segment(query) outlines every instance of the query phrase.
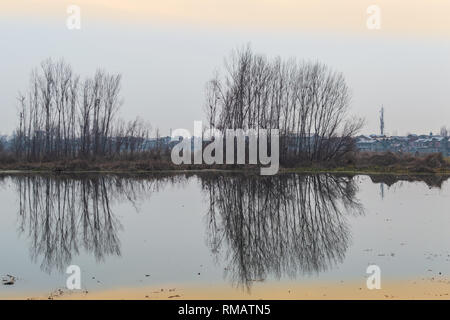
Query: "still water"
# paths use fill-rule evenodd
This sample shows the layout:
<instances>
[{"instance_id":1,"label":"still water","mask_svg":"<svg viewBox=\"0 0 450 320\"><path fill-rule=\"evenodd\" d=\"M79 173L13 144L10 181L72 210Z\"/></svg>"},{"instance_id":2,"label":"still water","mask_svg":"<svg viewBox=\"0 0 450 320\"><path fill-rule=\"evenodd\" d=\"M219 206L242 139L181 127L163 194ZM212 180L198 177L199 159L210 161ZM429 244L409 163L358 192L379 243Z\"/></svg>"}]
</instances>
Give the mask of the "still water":
<instances>
[{"instance_id":1,"label":"still water","mask_svg":"<svg viewBox=\"0 0 450 320\"><path fill-rule=\"evenodd\" d=\"M167 285L186 285L227 286L250 293L254 283L346 281L351 280L365 281L367 265L376 264L381 268L383 279L418 279L440 273L450 275L450 186L444 177L406 178L398 177L283 174L271 177L233 174L156 175L148 176L116 175L18 175L0 176L0 275L14 275L19 280L12 286L0 286L0 295L42 293L65 287L68 265L77 265L81 267L83 288L90 291L120 288L156 287Z\"/></svg>"}]
</instances>

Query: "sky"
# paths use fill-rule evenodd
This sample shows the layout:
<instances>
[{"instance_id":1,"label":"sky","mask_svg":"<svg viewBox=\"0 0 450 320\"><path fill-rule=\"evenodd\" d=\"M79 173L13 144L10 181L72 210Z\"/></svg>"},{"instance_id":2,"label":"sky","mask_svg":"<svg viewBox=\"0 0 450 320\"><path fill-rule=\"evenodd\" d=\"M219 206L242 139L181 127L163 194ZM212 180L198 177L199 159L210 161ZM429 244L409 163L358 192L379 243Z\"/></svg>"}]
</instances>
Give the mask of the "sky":
<instances>
[{"instance_id":1,"label":"sky","mask_svg":"<svg viewBox=\"0 0 450 320\"><path fill-rule=\"evenodd\" d=\"M0 5L0 133L10 134L17 124L17 97L19 91L26 91L31 70L48 57L55 59L63 58L82 76L92 75L98 67L110 72L123 74L122 95L124 102L120 116L128 120L138 115L160 130L162 135L169 135L170 129L183 128L193 130L194 120L204 120L205 84L223 65L224 60L232 50L250 43L254 51L272 57L292 58L319 61L344 74L352 94L351 113L367 119L362 134L379 133L379 110L382 104L385 109L385 131L392 135L437 132L442 125L450 125L450 1L446 0L181 0L1 0ZM66 10L71 4L80 7L81 29L68 29L67 20L72 16ZM377 5L380 10L380 29L368 29L367 22L374 14L366 10L372 5Z\"/></svg>"}]
</instances>

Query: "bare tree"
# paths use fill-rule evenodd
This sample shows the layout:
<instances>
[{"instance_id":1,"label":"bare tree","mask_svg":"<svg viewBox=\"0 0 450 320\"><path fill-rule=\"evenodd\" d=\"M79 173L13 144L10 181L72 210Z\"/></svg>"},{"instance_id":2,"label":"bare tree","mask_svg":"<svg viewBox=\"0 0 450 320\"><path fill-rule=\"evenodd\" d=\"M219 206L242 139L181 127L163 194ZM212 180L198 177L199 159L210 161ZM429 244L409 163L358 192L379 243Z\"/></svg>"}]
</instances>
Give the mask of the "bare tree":
<instances>
[{"instance_id":1,"label":"bare tree","mask_svg":"<svg viewBox=\"0 0 450 320\"><path fill-rule=\"evenodd\" d=\"M80 77L74 73L70 65L62 60L55 63L50 59L46 59L41 65L40 69L33 70L30 80L30 87L27 94L19 94L19 124L14 136L14 149L18 158L34 161L85 158L113 157L119 155L123 152L134 154L145 149L151 127L140 120L131 121L125 129L124 122L116 117L123 102L120 96L121 82L121 76L109 74L102 70L98 70L93 77L80 82ZM132 149L127 149L122 147L126 139Z\"/></svg>"},{"instance_id":2,"label":"bare tree","mask_svg":"<svg viewBox=\"0 0 450 320\"><path fill-rule=\"evenodd\" d=\"M221 76L217 74L207 85L206 104L206 114L210 125L223 129L280 129L282 161L292 160L325 161L339 158L353 149L353 137L361 128L364 122L360 119L348 117L350 101L350 93L343 75L320 63L298 62L293 59L284 61L280 58L269 60L265 56L254 54L248 46L243 49L234 51L225 64L225 74Z\"/></svg>"}]
</instances>

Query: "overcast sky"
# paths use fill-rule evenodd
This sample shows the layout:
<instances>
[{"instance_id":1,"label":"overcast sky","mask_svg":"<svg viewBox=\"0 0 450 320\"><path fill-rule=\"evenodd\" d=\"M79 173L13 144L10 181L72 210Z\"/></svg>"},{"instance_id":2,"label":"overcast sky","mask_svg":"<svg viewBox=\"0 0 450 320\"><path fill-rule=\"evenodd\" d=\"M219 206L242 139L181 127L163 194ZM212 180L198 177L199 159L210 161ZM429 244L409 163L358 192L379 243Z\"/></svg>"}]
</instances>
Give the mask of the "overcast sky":
<instances>
[{"instance_id":1,"label":"overcast sky","mask_svg":"<svg viewBox=\"0 0 450 320\"><path fill-rule=\"evenodd\" d=\"M267 55L320 61L343 73L352 91L352 113L365 118L367 123L363 133L379 133L379 107L384 104L386 131L390 134L422 133L437 132L442 125L450 125L450 5L450 1L434 0L387 1L343 0L294 0L160 0L143 1L93 0L2 0L0 6L0 132L10 134L17 123L17 92L26 90L31 69L48 57L56 59L63 57L82 76L90 75L99 67L123 75L123 118L130 119L139 115L168 136L170 128L186 128L192 130L194 120L203 120L204 92L205 84L232 49L251 43L253 51ZM69 30L66 26L68 4L77 4L81 9L81 30ZM380 30L369 30L366 25L368 5L378 3L382 17Z\"/></svg>"}]
</instances>

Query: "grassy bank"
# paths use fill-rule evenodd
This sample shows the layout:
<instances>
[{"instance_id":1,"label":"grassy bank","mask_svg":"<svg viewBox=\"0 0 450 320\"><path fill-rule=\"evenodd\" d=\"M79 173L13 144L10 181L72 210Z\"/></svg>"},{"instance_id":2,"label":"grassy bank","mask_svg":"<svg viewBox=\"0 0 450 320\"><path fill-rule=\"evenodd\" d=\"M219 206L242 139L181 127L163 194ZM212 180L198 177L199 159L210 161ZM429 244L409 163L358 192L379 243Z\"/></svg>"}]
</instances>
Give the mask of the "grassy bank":
<instances>
[{"instance_id":1,"label":"grassy bank","mask_svg":"<svg viewBox=\"0 0 450 320\"><path fill-rule=\"evenodd\" d=\"M450 175L450 162L440 154L432 154L422 157L389 153L355 153L337 162L307 162L293 163L289 165L280 165L280 172L317 173L368 174L424 175ZM78 159L74 160L33 162L18 161L0 162L0 171L72 173L87 172L143 173L155 172L214 171L247 172L259 172L259 167L255 165L184 165L175 165L168 159L150 159L130 160L126 159L118 160L101 159L83 160Z\"/></svg>"},{"instance_id":2,"label":"grassy bank","mask_svg":"<svg viewBox=\"0 0 450 320\"><path fill-rule=\"evenodd\" d=\"M394 175L450 175L450 168L445 169L439 168L425 171L405 168L401 167L385 167L379 166L367 167L347 166L345 167L307 167L285 168L281 168L279 172L306 173L330 173L353 174L383 175L389 174Z\"/></svg>"}]
</instances>

